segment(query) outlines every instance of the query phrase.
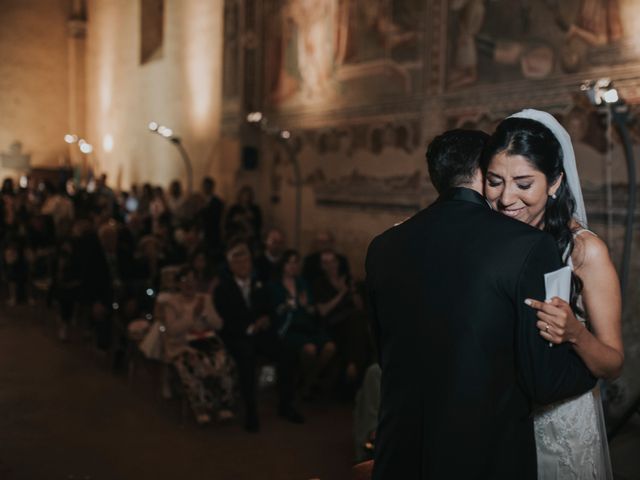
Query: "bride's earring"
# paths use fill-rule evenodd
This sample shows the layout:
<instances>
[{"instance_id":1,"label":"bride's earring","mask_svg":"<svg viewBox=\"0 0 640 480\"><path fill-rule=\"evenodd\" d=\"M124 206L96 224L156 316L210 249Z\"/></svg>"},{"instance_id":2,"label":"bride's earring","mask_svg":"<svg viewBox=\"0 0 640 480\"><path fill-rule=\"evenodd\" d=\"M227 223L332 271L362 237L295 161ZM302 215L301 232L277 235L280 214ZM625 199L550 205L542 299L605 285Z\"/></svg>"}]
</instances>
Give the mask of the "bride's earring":
<instances>
[{"instance_id":1,"label":"bride's earring","mask_svg":"<svg viewBox=\"0 0 640 480\"><path fill-rule=\"evenodd\" d=\"M554 194L551 194L550 197L554 200L558 199L557 198L557 196L554 192Z\"/></svg>"}]
</instances>

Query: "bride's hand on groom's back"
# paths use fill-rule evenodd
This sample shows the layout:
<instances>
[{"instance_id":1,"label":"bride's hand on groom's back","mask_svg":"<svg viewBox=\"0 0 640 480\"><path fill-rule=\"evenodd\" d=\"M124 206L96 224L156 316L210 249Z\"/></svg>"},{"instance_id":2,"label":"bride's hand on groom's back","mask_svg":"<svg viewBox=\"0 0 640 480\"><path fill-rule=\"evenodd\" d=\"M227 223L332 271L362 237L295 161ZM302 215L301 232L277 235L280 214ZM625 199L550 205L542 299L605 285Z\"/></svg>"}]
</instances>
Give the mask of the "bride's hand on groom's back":
<instances>
[{"instance_id":1,"label":"bride's hand on groom's back","mask_svg":"<svg viewBox=\"0 0 640 480\"><path fill-rule=\"evenodd\" d=\"M547 341L556 344L568 342L573 344L577 343L582 333L586 330L584 324L577 319L570 305L565 301L558 297L554 297L550 300L545 302L531 299L527 299L525 303L537 311L538 321L536 325L539 330L540 335Z\"/></svg>"}]
</instances>

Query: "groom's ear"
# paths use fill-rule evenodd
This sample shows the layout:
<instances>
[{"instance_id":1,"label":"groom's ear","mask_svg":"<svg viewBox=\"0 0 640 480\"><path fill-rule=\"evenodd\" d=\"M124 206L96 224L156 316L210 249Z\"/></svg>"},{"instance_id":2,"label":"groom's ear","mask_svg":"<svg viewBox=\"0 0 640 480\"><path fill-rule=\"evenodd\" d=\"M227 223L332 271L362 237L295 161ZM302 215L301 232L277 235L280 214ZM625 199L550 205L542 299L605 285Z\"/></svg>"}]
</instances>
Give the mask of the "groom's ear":
<instances>
[{"instance_id":1,"label":"groom's ear","mask_svg":"<svg viewBox=\"0 0 640 480\"><path fill-rule=\"evenodd\" d=\"M564 174L562 171L559 176L557 178L549 187L548 191L548 195L551 196L555 195L560 187Z\"/></svg>"}]
</instances>

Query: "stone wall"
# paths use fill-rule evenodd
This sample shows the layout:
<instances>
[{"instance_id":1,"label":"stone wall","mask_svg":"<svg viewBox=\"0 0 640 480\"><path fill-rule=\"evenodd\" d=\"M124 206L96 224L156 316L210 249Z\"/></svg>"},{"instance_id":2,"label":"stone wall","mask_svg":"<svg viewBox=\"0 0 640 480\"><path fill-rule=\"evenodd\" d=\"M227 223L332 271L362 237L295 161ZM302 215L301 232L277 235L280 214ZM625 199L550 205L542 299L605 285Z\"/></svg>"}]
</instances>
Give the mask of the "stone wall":
<instances>
[{"instance_id":1,"label":"stone wall","mask_svg":"<svg viewBox=\"0 0 640 480\"><path fill-rule=\"evenodd\" d=\"M19 141L22 145L22 153L30 154L32 166L52 166L65 164L69 149L62 140L68 128L68 39L67 30L68 2L63 0L4 0L0 6L0 152L8 153L11 144ZM23 169L4 168L0 161L0 177L18 175Z\"/></svg>"},{"instance_id":2,"label":"stone wall","mask_svg":"<svg viewBox=\"0 0 640 480\"><path fill-rule=\"evenodd\" d=\"M148 61L141 65L141 2L129 0L98 0L89 2L87 45L87 119L90 137L97 148L93 160L95 169L108 174L111 184L127 189L131 183L145 181L165 185L175 178L185 180L185 171L179 152L171 143L157 135L150 134L146 126L152 120L169 127L180 137L193 163L196 187L204 174L220 174L220 135L222 14L222 2L207 0L164 1L163 38L161 46ZM108 143L105 138L113 139L111 149Z\"/></svg>"}]
</instances>

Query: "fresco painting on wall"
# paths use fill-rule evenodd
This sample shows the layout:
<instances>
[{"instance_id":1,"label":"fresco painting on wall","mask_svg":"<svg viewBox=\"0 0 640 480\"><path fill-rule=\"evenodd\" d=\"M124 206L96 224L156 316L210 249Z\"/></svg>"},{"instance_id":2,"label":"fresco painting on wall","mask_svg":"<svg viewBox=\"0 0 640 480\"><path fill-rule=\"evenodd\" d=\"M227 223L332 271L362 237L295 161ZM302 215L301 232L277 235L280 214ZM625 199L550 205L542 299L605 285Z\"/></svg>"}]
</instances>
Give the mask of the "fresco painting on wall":
<instances>
[{"instance_id":1,"label":"fresco painting on wall","mask_svg":"<svg viewBox=\"0 0 640 480\"><path fill-rule=\"evenodd\" d=\"M424 201L426 180L423 172L417 170L410 174L389 176L383 177L365 174L355 169L348 175L333 179L328 179L322 169L318 169L307 177L305 182L313 187L317 205L328 207L353 207L361 209L379 209L387 211L403 210L412 213L420 209Z\"/></svg>"},{"instance_id":2,"label":"fresco painting on wall","mask_svg":"<svg viewBox=\"0 0 640 480\"><path fill-rule=\"evenodd\" d=\"M449 65L446 85L452 90L479 84L526 79L540 79L562 74L582 72L592 67L620 64L638 60L638 38L634 38L635 30L626 28L623 20L640 14L638 6L626 0L520 0L449 0Z\"/></svg>"},{"instance_id":3,"label":"fresco painting on wall","mask_svg":"<svg viewBox=\"0 0 640 480\"><path fill-rule=\"evenodd\" d=\"M265 28L265 59L266 97L272 107L283 107L305 105L331 100L355 101L378 94L408 94L420 91L419 80L422 67L421 40L423 2L414 0L274 0L267 4Z\"/></svg>"},{"instance_id":4,"label":"fresco painting on wall","mask_svg":"<svg viewBox=\"0 0 640 480\"><path fill-rule=\"evenodd\" d=\"M423 170L406 170L384 175L371 174L367 169L367 165L352 163L352 168L337 174L325 166L333 162L345 164L344 160L364 151L377 156L385 152L394 154L411 154L417 151L420 146L421 122L409 119L385 124L357 125L320 131L312 130L304 131L297 137L301 148L306 147L306 154L321 160L313 165L313 161L304 162L308 170L304 175L303 184L313 190L316 205L324 207L342 207L359 209L415 212L436 198L435 190L430 187ZM285 151L275 150L272 160L270 199L280 199L284 170L290 167L290 157ZM291 188L296 184L292 178L286 181Z\"/></svg>"}]
</instances>

